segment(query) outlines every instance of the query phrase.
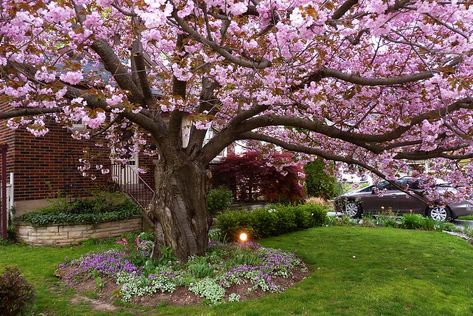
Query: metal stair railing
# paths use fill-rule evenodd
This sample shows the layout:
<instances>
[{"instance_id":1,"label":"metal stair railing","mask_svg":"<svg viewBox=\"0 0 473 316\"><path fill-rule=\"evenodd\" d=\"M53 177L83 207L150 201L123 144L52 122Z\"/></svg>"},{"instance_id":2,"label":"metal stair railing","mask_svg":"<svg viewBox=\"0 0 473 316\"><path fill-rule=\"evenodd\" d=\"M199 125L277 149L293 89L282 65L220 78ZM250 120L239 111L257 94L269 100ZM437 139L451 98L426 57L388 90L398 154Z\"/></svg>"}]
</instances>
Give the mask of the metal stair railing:
<instances>
[{"instance_id":1,"label":"metal stair railing","mask_svg":"<svg viewBox=\"0 0 473 316\"><path fill-rule=\"evenodd\" d=\"M155 191L150 186L139 174L136 170L128 165L114 164L112 167L112 177L114 181L119 187L121 192L125 193L128 196L141 208L145 217L151 224L155 223L151 214L152 204L156 195Z\"/></svg>"}]
</instances>

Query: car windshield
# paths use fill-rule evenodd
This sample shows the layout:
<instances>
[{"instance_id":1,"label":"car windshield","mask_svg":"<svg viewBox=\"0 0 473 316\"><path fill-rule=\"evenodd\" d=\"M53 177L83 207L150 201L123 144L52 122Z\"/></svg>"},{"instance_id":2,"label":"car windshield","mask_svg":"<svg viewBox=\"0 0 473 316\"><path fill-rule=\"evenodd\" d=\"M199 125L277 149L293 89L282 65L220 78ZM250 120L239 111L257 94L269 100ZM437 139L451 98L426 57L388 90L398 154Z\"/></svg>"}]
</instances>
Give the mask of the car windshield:
<instances>
[{"instance_id":1,"label":"car windshield","mask_svg":"<svg viewBox=\"0 0 473 316\"><path fill-rule=\"evenodd\" d=\"M422 180L410 177L404 177L396 180L395 182L398 186L403 187L407 187L412 190L421 190L425 189L425 187ZM399 189L395 185L385 180L384 180L377 183L377 188L381 190L394 190ZM451 184L440 179L436 179L435 186L437 188L445 190L446 189L453 188Z\"/></svg>"},{"instance_id":2,"label":"car windshield","mask_svg":"<svg viewBox=\"0 0 473 316\"><path fill-rule=\"evenodd\" d=\"M394 182L398 185L397 186L385 180L381 181L377 184L377 188L380 190L398 190L398 187L396 186L405 187L407 184L408 186L408 183L406 179L399 179Z\"/></svg>"}]
</instances>

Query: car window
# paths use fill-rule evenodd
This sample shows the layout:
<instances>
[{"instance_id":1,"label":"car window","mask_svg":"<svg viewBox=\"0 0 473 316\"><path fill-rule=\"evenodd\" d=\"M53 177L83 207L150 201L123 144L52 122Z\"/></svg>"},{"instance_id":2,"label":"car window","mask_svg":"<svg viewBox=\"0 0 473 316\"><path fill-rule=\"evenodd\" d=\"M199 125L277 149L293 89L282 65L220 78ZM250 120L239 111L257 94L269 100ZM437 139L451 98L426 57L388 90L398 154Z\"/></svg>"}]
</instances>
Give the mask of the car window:
<instances>
[{"instance_id":1,"label":"car window","mask_svg":"<svg viewBox=\"0 0 473 316\"><path fill-rule=\"evenodd\" d=\"M383 180L384 181L379 182L377 186L378 189L381 190L397 190L397 189L394 185L387 181Z\"/></svg>"},{"instance_id":2,"label":"car window","mask_svg":"<svg viewBox=\"0 0 473 316\"><path fill-rule=\"evenodd\" d=\"M410 189L414 190L418 190L422 189L421 181L419 180L410 180L412 181L408 181L409 190Z\"/></svg>"},{"instance_id":3,"label":"car window","mask_svg":"<svg viewBox=\"0 0 473 316\"><path fill-rule=\"evenodd\" d=\"M372 185L370 186L369 186L360 190L360 192L372 192L374 186Z\"/></svg>"}]
</instances>

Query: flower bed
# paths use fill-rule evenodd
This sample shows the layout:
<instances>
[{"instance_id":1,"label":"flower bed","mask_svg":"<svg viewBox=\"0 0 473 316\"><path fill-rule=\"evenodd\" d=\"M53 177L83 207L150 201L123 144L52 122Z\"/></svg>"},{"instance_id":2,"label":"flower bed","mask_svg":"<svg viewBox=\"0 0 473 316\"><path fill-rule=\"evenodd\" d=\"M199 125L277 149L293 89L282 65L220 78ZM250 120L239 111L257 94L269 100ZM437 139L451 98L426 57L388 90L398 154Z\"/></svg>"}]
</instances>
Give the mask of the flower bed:
<instances>
[{"instance_id":1,"label":"flower bed","mask_svg":"<svg viewBox=\"0 0 473 316\"><path fill-rule=\"evenodd\" d=\"M137 248L126 246L121 250L90 254L63 264L59 266L57 272L63 281L80 291L94 291L100 299L113 302L117 297L124 301L143 305L154 306L163 303L182 305L201 303L213 305L229 301L237 301L259 296L271 292L281 292L307 275L309 271L302 261L293 254L279 250L262 247L255 243L249 242L245 244L213 244L205 255L200 257L192 257L185 263L175 260L167 249L162 249L163 256L158 260L149 259L152 248L152 242L136 239Z\"/></svg>"}]
</instances>

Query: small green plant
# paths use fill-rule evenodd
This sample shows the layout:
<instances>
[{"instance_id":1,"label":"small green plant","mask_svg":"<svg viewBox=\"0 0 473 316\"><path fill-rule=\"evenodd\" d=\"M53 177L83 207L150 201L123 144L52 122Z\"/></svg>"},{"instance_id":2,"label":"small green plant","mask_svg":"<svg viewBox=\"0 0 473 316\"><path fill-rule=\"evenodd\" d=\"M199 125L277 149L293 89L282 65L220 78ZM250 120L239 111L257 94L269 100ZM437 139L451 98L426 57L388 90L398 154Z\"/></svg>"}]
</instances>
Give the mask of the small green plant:
<instances>
[{"instance_id":1,"label":"small green plant","mask_svg":"<svg viewBox=\"0 0 473 316\"><path fill-rule=\"evenodd\" d=\"M7 267L2 275L0 275L0 310L4 316L8 316L27 315L33 302L35 295L33 287L26 280L21 274L20 270L16 267Z\"/></svg>"},{"instance_id":2,"label":"small green plant","mask_svg":"<svg viewBox=\"0 0 473 316\"><path fill-rule=\"evenodd\" d=\"M425 219L422 215L416 214L406 214L401 217L401 222L400 226L403 228L408 229L422 229L426 227L425 223L426 223Z\"/></svg>"},{"instance_id":3,"label":"small green plant","mask_svg":"<svg viewBox=\"0 0 473 316\"><path fill-rule=\"evenodd\" d=\"M208 206L208 212L213 215L215 215L220 212L230 207L233 202L233 196L231 191L224 187L219 187L211 190L208 194L208 198L207 202Z\"/></svg>"},{"instance_id":4,"label":"small green plant","mask_svg":"<svg viewBox=\"0 0 473 316\"><path fill-rule=\"evenodd\" d=\"M257 265L261 262L260 261L259 257L251 251L249 251L245 249L241 249L235 253L233 258L232 260L232 264L235 265Z\"/></svg>"},{"instance_id":5,"label":"small green plant","mask_svg":"<svg viewBox=\"0 0 473 316\"><path fill-rule=\"evenodd\" d=\"M212 277L214 275L213 268L210 266L205 257L195 257L190 260L187 264L187 268L190 273L196 278L200 279L208 277Z\"/></svg>"},{"instance_id":6,"label":"small green plant","mask_svg":"<svg viewBox=\"0 0 473 316\"><path fill-rule=\"evenodd\" d=\"M157 262L157 263L161 265L168 264L168 263L176 261L177 259L173 252L172 248L168 246L161 246L160 249L160 257Z\"/></svg>"},{"instance_id":7,"label":"small green plant","mask_svg":"<svg viewBox=\"0 0 473 316\"><path fill-rule=\"evenodd\" d=\"M153 275L152 277L141 275L132 274L123 272L119 272L116 277L116 283L122 285L120 292L121 297L125 301L129 301L132 297L136 296L140 296L149 295L159 292L166 293L170 293L174 292L176 288L176 284L173 279L167 276L162 274L158 275Z\"/></svg>"},{"instance_id":8,"label":"small green plant","mask_svg":"<svg viewBox=\"0 0 473 316\"><path fill-rule=\"evenodd\" d=\"M225 289L214 280L210 278L205 278L193 284L189 288L189 290L200 297L204 298L204 303L210 305L215 305L221 303L225 295Z\"/></svg>"},{"instance_id":9,"label":"small green plant","mask_svg":"<svg viewBox=\"0 0 473 316\"><path fill-rule=\"evenodd\" d=\"M356 222L354 221L349 217L345 215L343 215L339 217L327 217L326 221L325 222L327 226L351 226L356 225Z\"/></svg>"},{"instance_id":10,"label":"small green plant","mask_svg":"<svg viewBox=\"0 0 473 316\"><path fill-rule=\"evenodd\" d=\"M45 226L51 224L95 224L105 222L115 221L127 219L136 216L140 215L140 210L132 201L122 194L118 193L100 192L90 198L82 199L77 198L72 200L62 199L55 200L51 206L21 216L16 220L32 224L35 226Z\"/></svg>"},{"instance_id":11,"label":"small green plant","mask_svg":"<svg viewBox=\"0 0 473 316\"><path fill-rule=\"evenodd\" d=\"M231 302L239 302L240 300L240 295L236 293L231 293L228 298L228 301Z\"/></svg>"},{"instance_id":12,"label":"small green plant","mask_svg":"<svg viewBox=\"0 0 473 316\"><path fill-rule=\"evenodd\" d=\"M217 228L218 229L213 228L215 229L210 229L209 234L209 240L213 242L219 243L223 243L227 240L226 236L221 230Z\"/></svg>"},{"instance_id":13,"label":"small green plant","mask_svg":"<svg viewBox=\"0 0 473 316\"><path fill-rule=\"evenodd\" d=\"M398 223L394 214L380 214L376 219L376 223L378 226L391 227L398 227Z\"/></svg>"},{"instance_id":14,"label":"small green plant","mask_svg":"<svg viewBox=\"0 0 473 316\"><path fill-rule=\"evenodd\" d=\"M96 289L101 290L103 289L105 285L102 278L100 276L96 276L94 280L95 280Z\"/></svg>"},{"instance_id":15,"label":"small green plant","mask_svg":"<svg viewBox=\"0 0 473 316\"><path fill-rule=\"evenodd\" d=\"M366 227L375 227L376 225L376 219L370 216L364 216L360 221L361 226Z\"/></svg>"}]
</instances>

